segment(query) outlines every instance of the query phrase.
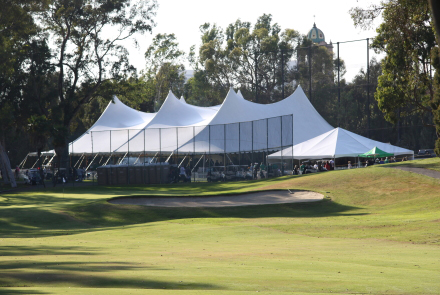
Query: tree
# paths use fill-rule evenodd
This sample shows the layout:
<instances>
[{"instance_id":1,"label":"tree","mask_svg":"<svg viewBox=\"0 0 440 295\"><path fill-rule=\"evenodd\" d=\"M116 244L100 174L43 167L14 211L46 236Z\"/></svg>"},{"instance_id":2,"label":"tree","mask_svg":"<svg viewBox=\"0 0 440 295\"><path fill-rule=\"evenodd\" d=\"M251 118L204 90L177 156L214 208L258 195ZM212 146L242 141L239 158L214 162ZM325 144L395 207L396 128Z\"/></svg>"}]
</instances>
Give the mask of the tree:
<instances>
[{"instance_id":1,"label":"tree","mask_svg":"<svg viewBox=\"0 0 440 295\"><path fill-rule=\"evenodd\" d=\"M183 87L185 80L184 73L185 69L182 63L182 57L184 56L184 52L179 49L175 34L157 34L151 44L145 53L145 55L147 62L147 78L154 80L155 88L154 110L157 111L159 109L169 90L173 91L175 94L179 95L183 94Z\"/></svg>"},{"instance_id":2,"label":"tree","mask_svg":"<svg viewBox=\"0 0 440 295\"><path fill-rule=\"evenodd\" d=\"M229 25L225 31L215 25L207 23L200 27L202 34L202 45L199 52L199 59L195 62L199 65L195 68L205 71L205 76L211 84L226 91L231 87L237 88L248 94L248 97L252 96L256 102L265 103L275 102L281 98L282 88L282 75L287 72L287 63L290 59L299 40L299 35L295 30L287 29L282 32L278 24L273 24L271 15L260 16L252 29L250 23L239 20Z\"/></svg>"},{"instance_id":3,"label":"tree","mask_svg":"<svg viewBox=\"0 0 440 295\"><path fill-rule=\"evenodd\" d=\"M440 51L438 46L432 49L432 53L433 66L435 70L433 85L434 90L433 109L434 109L433 116L433 121L436 127L437 134L440 134L440 72ZM440 4L438 1L428 0L430 5L434 23L435 27L436 39L438 45L440 41ZM440 156L440 138L438 138L436 142L435 149L436 154Z\"/></svg>"},{"instance_id":4,"label":"tree","mask_svg":"<svg viewBox=\"0 0 440 295\"><path fill-rule=\"evenodd\" d=\"M126 48L122 45L134 37L136 33L141 33L151 32L154 23L152 19L157 5L156 1L140 1L118 0L105 1L91 0L52 0L46 9L39 14L39 20L55 44L54 56L57 73L57 104L51 107L48 118L51 122L53 127L52 132L53 142L58 158L66 151L69 129L74 119L83 106L89 103L96 97L106 81L122 79L133 73L134 69L128 61Z\"/></svg>"},{"instance_id":5,"label":"tree","mask_svg":"<svg viewBox=\"0 0 440 295\"><path fill-rule=\"evenodd\" d=\"M355 8L350 11L356 25L362 27L371 26L371 21L382 13L383 21L377 29L378 36L373 39L372 47L378 52L385 52L386 55L382 62L382 75L379 77L377 91L375 95L379 107L388 121L396 124L403 118L415 114L422 119L425 126L436 127L437 143L440 138L440 122L433 120L439 110L440 103L431 77L432 67L436 62L431 57L432 52L436 50L437 46L431 22L431 13L428 2L422 1L396 0L387 0L366 10Z\"/></svg>"},{"instance_id":6,"label":"tree","mask_svg":"<svg viewBox=\"0 0 440 295\"><path fill-rule=\"evenodd\" d=\"M338 66L337 59L333 59L333 53L327 49L327 47L314 44L309 38L303 38L297 49L297 64L289 72L289 80L293 80L296 82L294 86L300 85L308 95L310 100L319 113L331 124L337 126L338 122L338 117L340 106L338 106L336 82L337 72ZM345 84L344 76L345 72L345 63L341 58L339 62L341 84Z\"/></svg>"},{"instance_id":7,"label":"tree","mask_svg":"<svg viewBox=\"0 0 440 295\"><path fill-rule=\"evenodd\" d=\"M42 168L41 158L41 153L47 145L52 134L53 130L50 113L51 108L57 104L57 93L56 89L57 77L54 66L51 63L52 56L45 39L37 39L31 41L29 45L29 57L26 63L25 69L27 73L25 82L22 87L22 99L19 104L20 113L19 120L27 123L25 128L30 140L33 150L37 152L38 160L38 167Z\"/></svg>"},{"instance_id":8,"label":"tree","mask_svg":"<svg viewBox=\"0 0 440 295\"><path fill-rule=\"evenodd\" d=\"M20 103L22 100L22 87L28 75L24 69L26 62L29 58L29 45L31 41L38 33L38 27L32 17L32 12L39 9L44 5L45 1L35 2L37 1L23 0L12 1L10 0L0 0L1 9L0 10L0 168L6 182L11 179L11 185L15 186L14 178L9 175L11 171L10 162L7 152L7 139L13 138L19 128L21 122L18 118L20 111Z\"/></svg>"}]
</instances>

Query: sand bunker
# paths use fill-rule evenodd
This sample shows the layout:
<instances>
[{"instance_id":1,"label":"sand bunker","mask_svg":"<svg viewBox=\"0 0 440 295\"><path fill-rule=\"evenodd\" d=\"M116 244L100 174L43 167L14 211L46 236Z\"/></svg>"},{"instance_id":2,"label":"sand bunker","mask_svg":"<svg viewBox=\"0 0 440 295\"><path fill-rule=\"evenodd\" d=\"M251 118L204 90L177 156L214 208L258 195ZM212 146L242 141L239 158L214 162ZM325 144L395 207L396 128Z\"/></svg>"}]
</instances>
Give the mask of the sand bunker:
<instances>
[{"instance_id":1,"label":"sand bunker","mask_svg":"<svg viewBox=\"0 0 440 295\"><path fill-rule=\"evenodd\" d=\"M126 197L110 200L109 202L113 204L138 205L148 206L169 207L216 207L239 206L288 203L311 202L318 201L323 199L323 195L315 192L305 191L297 191L291 190L292 193L286 190L281 191L268 191L251 193L236 195L211 196L193 197Z\"/></svg>"}]
</instances>

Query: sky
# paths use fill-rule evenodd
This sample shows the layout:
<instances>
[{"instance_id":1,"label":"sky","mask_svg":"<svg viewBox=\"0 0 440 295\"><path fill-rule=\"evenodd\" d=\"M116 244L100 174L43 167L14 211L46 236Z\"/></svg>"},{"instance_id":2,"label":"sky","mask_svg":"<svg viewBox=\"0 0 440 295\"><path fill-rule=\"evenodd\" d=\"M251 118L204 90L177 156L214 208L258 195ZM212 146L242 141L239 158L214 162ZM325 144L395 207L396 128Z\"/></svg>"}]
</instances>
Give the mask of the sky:
<instances>
[{"instance_id":1,"label":"sky","mask_svg":"<svg viewBox=\"0 0 440 295\"><path fill-rule=\"evenodd\" d=\"M378 3L378 0L340 0L332 1L326 0L304 1L272 0L221 0L217 1L205 0L158 0L159 6L155 20L157 24L151 35L138 36L139 48L130 48L130 60L139 71L145 68L145 62L144 53L150 44L153 37L160 33L174 33L181 49L187 53L192 45L200 46L201 35L199 27L206 22L217 25L224 29L231 23L233 23L238 19L249 22L253 25L262 14L271 14L273 22L279 24L282 30L289 28L297 30L301 34L307 34L315 22L317 27L323 31L327 44L332 40L334 47L334 51L336 55L336 43L340 42L363 39L363 41L340 44L340 57L346 62L347 70L346 78L350 81L362 68L366 68L367 60L367 53L366 38L373 38L376 34L374 29L366 31L354 27L353 22L348 12L352 7L357 6L365 7L372 3ZM377 55L370 49L370 58ZM375 28L380 24L376 21ZM190 69L187 63L186 68Z\"/></svg>"}]
</instances>

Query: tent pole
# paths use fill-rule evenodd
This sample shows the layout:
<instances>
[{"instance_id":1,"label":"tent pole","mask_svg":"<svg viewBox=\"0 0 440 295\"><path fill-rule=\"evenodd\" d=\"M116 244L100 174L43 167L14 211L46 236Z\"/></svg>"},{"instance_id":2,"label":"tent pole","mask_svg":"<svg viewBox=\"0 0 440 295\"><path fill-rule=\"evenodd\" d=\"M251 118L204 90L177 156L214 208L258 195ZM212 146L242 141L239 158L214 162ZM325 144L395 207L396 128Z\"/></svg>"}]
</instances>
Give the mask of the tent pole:
<instances>
[{"instance_id":1,"label":"tent pole","mask_svg":"<svg viewBox=\"0 0 440 295\"><path fill-rule=\"evenodd\" d=\"M174 154L174 152L173 150L165 162L167 163Z\"/></svg>"},{"instance_id":2,"label":"tent pole","mask_svg":"<svg viewBox=\"0 0 440 295\"><path fill-rule=\"evenodd\" d=\"M104 164L103 166L106 166L107 164L110 160L112 156L112 154L110 154L109 158L107 160Z\"/></svg>"},{"instance_id":3,"label":"tent pole","mask_svg":"<svg viewBox=\"0 0 440 295\"><path fill-rule=\"evenodd\" d=\"M203 158L204 160L204 156L203 154L194 166L191 171L192 172L193 172L195 168L199 163Z\"/></svg>"},{"instance_id":4,"label":"tent pole","mask_svg":"<svg viewBox=\"0 0 440 295\"><path fill-rule=\"evenodd\" d=\"M127 156L128 154L127 160L127 183L130 184L130 168L129 170L128 166L130 166L130 129L128 129L127 132Z\"/></svg>"},{"instance_id":5,"label":"tent pole","mask_svg":"<svg viewBox=\"0 0 440 295\"><path fill-rule=\"evenodd\" d=\"M176 127L176 146L177 154L176 152L177 156L177 161L179 161L179 127ZM179 166L180 168L180 165Z\"/></svg>"},{"instance_id":6,"label":"tent pole","mask_svg":"<svg viewBox=\"0 0 440 295\"><path fill-rule=\"evenodd\" d=\"M294 121L293 114L291 115L292 121L292 148L291 147L292 155L292 173L294 169L294 157L293 153L294 139Z\"/></svg>"},{"instance_id":7,"label":"tent pole","mask_svg":"<svg viewBox=\"0 0 440 295\"><path fill-rule=\"evenodd\" d=\"M37 163L39 159L38 158L37 156L37 161L32 165L31 169L33 169Z\"/></svg>"},{"instance_id":8,"label":"tent pole","mask_svg":"<svg viewBox=\"0 0 440 295\"><path fill-rule=\"evenodd\" d=\"M192 158L193 166L193 171L196 166L194 164L195 148L195 126L193 126L193 154ZM195 182L195 174L193 173L192 172L193 176L193 182ZM202 160L202 157L201 158Z\"/></svg>"},{"instance_id":9,"label":"tent pole","mask_svg":"<svg viewBox=\"0 0 440 295\"><path fill-rule=\"evenodd\" d=\"M76 167L84 155L84 152L77 161L73 167L76 168Z\"/></svg>"},{"instance_id":10,"label":"tent pole","mask_svg":"<svg viewBox=\"0 0 440 295\"><path fill-rule=\"evenodd\" d=\"M254 121L252 121L252 130L251 128L252 136L252 148L251 163L252 161L251 166L252 168L254 165L254 131L253 133L254 127ZM253 171L251 171L252 177L253 180L253 175L254 175Z\"/></svg>"},{"instance_id":11,"label":"tent pole","mask_svg":"<svg viewBox=\"0 0 440 295\"><path fill-rule=\"evenodd\" d=\"M89 171L88 170L96 158L99 154L98 152L89 164L85 170L85 171Z\"/></svg>"},{"instance_id":12,"label":"tent pole","mask_svg":"<svg viewBox=\"0 0 440 295\"><path fill-rule=\"evenodd\" d=\"M280 132L281 149L281 176L284 176L284 171L283 154L283 139L282 141L283 135L283 131L282 126L283 128L282 119L283 118L281 115L280 120L280 126L281 134Z\"/></svg>"},{"instance_id":13,"label":"tent pole","mask_svg":"<svg viewBox=\"0 0 440 295\"><path fill-rule=\"evenodd\" d=\"M268 178L269 174L269 165L268 158L269 150L268 152L269 136L268 124L268 120L266 117L266 178Z\"/></svg>"},{"instance_id":14,"label":"tent pole","mask_svg":"<svg viewBox=\"0 0 440 295\"><path fill-rule=\"evenodd\" d=\"M211 153L211 141L210 143L211 135L211 125L208 125L208 150L209 158L209 162L210 174L211 172L211 160L212 162Z\"/></svg>"},{"instance_id":15,"label":"tent pole","mask_svg":"<svg viewBox=\"0 0 440 295\"><path fill-rule=\"evenodd\" d=\"M51 164L52 160L53 160L56 154L54 152L54 154L47 164L47 165Z\"/></svg>"},{"instance_id":16,"label":"tent pole","mask_svg":"<svg viewBox=\"0 0 440 295\"><path fill-rule=\"evenodd\" d=\"M127 155L128 153L127 161L128 159L127 164L127 183L130 184L130 178L129 171L130 171L129 167L130 163L129 146L130 137L129 135L130 131L128 128L127 133Z\"/></svg>"},{"instance_id":17,"label":"tent pole","mask_svg":"<svg viewBox=\"0 0 440 295\"><path fill-rule=\"evenodd\" d=\"M108 159L104 165L105 167L110 160L111 160L112 155L111 140L111 136L112 132L110 129L109 134L109 149L110 155ZM113 168L111 164L112 164L111 162L110 167L110 175L111 175L109 183L111 184L115 184L116 183L112 183L113 177L112 178L113 172Z\"/></svg>"},{"instance_id":18,"label":"tent pole","mask_svg":"<svg viewBox=\"0 0 440 295\"><path fill-rule=\"evenodd\" d=\"M239 168L237 169L240 169L241 161L241 124L239 121L239 142L238 140L239 146Z\"/></svg>"},{"instance_id":19,"label":"tent pole","mask_svg":"<svg viewBox=\"0 0 440 295\"><path fill-rule=\"evenodd\" d=\"M20 168L23 169L25 163L29 155L28 153L26 156L19 165Z\"/></svg>"},{"instance_id":20,"label":"tent pole","mask_svg":"<svg viewBox=\"0 0 440 295\"><path fill-rule=\"evenodd\" d=\"M226 176L226 124L222 124L224 125L224 173Z\"/></svg>"},{"instance_id":21,"label":"tent pole","mask_svg":"<svg viewBox=\"0 0 440 295\"><path fill-rule=\"evenodd\" d=\"M134 161L133 165L137 165L136 164L139 160L142 155L142 153L140 153L138 157L137 156L135 163Z\"/></svg>"}]
</instances>

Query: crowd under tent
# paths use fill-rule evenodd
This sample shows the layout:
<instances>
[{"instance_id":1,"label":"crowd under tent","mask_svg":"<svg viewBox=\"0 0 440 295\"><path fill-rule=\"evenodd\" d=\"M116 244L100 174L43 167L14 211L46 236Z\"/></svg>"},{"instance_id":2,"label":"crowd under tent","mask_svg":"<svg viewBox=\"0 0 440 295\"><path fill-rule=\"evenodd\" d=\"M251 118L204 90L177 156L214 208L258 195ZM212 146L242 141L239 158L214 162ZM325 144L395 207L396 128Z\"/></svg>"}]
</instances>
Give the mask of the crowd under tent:
<instances>
[{"instance_id":1,"label":"crowd under tent","mask_svg":"<svg viewBox=\"0 0 440 295\"><path fill-rule=\"evenodd\" d=\"M341 128L336 128L301 143L288 147L281 151L276 152L268 156L269 162L276 162L282 159L282 155L293 154L293 159L300 160L314 160L325 159L348 158L356 158L361 154L365 153L371 150L372 148L377 147L389 154L393 154L395 156L401 156L405 155L413 158L414 154L413 151L386 143L384 143L367 138Z\"/></svg>"}]
</instances>

